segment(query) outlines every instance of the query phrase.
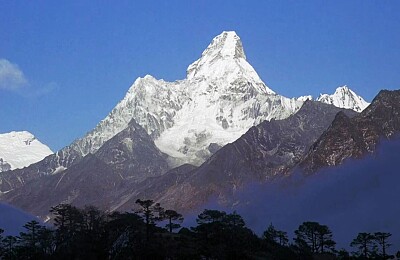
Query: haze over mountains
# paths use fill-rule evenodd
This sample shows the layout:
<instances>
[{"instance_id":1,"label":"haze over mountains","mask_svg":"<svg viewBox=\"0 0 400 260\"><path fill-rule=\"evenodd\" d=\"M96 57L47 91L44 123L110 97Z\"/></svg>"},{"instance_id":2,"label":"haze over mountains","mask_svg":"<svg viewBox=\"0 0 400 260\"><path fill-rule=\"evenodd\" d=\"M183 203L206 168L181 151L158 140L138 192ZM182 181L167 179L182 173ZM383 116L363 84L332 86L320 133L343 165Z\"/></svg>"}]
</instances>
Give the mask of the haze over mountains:
<instances>
[{"instance_id":1,"label":"haze over mountains","mask_svg":"<svg viewBox=\"0 0 400 260\"><path fill-rule=\"evenodd\" d=\"M23 208L43 218L47 216L49 208L60 203L70 203L80 206L91 204L110 210L131 210L137 198L150 198L176 209L187 211L204 203L212 196L218 196L219 202L229 205L237 204L234 193L252 181L263 182L282 176L288 176L294 168L300 165L314 173L319 167L329 165L331 154L323 154L318 149L326 151L330 146L322 148L326 136L338 136L335 126L340 117L345 117L350 122L362 122L367 125L372 125L375 118L382 119L373 128L374 144L382 137L389 138L398 131L396 113L388 117L384 116L389 110L382 107L395 107L396 98L392 99L383 98L383 91L366 110L369 104L346 86L340 87L331 95L322 94L315 102L311 97L289 98L277 94L266 85L247 61L240 38L233 32L224 32L212 40L199 59L188 66L186 79L170 82L156 79L148 75L135 81L125 96L105 119L83 137L54 154L26 168L3 172L0 176L0 199ZM357 157L355 153L350 153L333 165L340 164L346 157ZM314 153L325 157L316 162L311 152L318 151ZM365 133L361 130L348 138L358 138ZM390 91L389 96L399 94ZM373 121L359 119L367 117ZM385 127L381 132L378 126ZM372 134L365 139L371 140ZM339 148L347 151L348 147ZM34 199L37 203L30 203Z\"/></svg>"}]
</instances>

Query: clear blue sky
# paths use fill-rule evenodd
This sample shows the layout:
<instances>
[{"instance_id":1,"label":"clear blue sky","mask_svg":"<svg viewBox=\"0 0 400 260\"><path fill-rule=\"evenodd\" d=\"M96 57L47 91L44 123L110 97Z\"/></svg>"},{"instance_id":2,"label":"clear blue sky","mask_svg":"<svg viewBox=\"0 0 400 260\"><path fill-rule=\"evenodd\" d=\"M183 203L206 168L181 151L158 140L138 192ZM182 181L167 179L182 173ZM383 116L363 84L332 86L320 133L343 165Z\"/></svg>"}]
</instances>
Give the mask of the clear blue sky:
<instances>
[{"instance_id":1,"label":"clear blue sky","mask_svg":"<svg viewBox=\"0 0 400 260\"><path fill-rule=\"evenodd\" d=\"M148 74L171 81L184 78L187 66L199 57L213 37L225 30L235 30L242 40L247 58L267 85L278 93L290 97L310 94L317 97L320 93L332 93L337 86L347 84L352 89L370 101L380 89L400 89L400 1L280 1L200 1L0 1L0 133L16 130L29 130L53 149L57 150L82 136L104 118L124 95L136 78Z\"/></svg>"}]
</instances>

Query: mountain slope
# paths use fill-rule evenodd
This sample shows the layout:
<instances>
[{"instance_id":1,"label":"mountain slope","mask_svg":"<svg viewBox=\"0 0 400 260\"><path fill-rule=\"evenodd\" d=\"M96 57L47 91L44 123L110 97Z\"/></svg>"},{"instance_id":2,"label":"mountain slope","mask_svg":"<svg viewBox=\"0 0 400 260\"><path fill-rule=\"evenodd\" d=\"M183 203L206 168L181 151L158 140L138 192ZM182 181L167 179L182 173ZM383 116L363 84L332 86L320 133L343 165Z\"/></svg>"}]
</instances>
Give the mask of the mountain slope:
<instances>
[{"instance_id":1,"label":"mountain slope","mask_svg":"<svg viewBox=\"0 0 400 260\"><path fill-rule=\"evenodd\" d=\"M132 120L128 127L106 142L99 151L94 154L88 154L77 163L60 173L51 175L43 175L38 178L28 179L23 175L24 171L13 171L4 173L3 185L15 184L6 193L2 194L1 199L26 210L45 219L51 206L61 203L70 203L82 207L86 205L94 205L105 210L112 208L123 199L122 195L127 191L150 176L155 177L162 176L168 169L166 155L159 151L150 137L142 127Z\"/></svg>"},{"instance_id":2,"label":"mountain slope","mask_svg":"<svg viewBox=\"0 0 400 260\"><path fill-rule=\"evenodd\" d=\"M25 167L37 162L41 160L47 156L53 153L50 148L45 145L38 140L34 135L26 131L22 131L18 132L14 131L9 133L0 134L0 172L4 171L17 169Z\"/></svg>"},{"instance_id":3,"label":"mountain slope","mask_svg":"<svg viewBox=\"0 0 400 260\"><path fill-rule=\"evenodd\" d=\"M146 195L159 201L164 205L184 211L203 204L212 196L216 196L221 203L232 205L236 203L234 194L246 184L253 182L263 182L285 174L299 163L310 147L330 124L338 112L342 111L350 116L354 116L357 112L337 108L331 105L313 101L307 101L297 113L283 120L277 120L265 121L258 125L251 128L236 141L223 147L198 168L188 172L173 185L163 188L164 192L160 193L160 189L152 193L148 191ZM156 179L154 185L159 185L160 179Z\"/></svg>"},{"instance_id":4,"label":"mountain slope","mask_svg":"<svg viewBox=\"0 0 400 260\"><path fill-rule=\"evenodd\" d=\"M315 172L321 167L337 165L342 163L345 159L352 158L359 158L367 153L372 153L381 139L389 139L399 134L400 130L400 90L393 91L381 90L371 103L362 113L351 119L342 114L338 114L330 126L321 136L313 146L304 160L300 165L308 172Z\"/></svg>"}]
</instances>

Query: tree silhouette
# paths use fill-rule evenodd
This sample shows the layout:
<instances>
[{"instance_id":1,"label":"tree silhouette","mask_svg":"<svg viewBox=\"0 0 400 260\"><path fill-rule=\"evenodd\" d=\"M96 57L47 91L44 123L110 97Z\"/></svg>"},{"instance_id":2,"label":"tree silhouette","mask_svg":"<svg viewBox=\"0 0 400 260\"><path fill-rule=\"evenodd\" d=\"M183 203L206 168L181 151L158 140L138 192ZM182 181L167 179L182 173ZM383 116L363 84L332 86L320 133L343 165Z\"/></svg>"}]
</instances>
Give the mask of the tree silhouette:
<instances>
[{"instance_id":1,"label":"tree silhouette","mask_svg":"<svg viewBox=\"0 0 400 260\"><path fill-rule=\"evenodd\" d=\"M288 241L286 232L278 230L271 224L266 229L262 238L258 237L247 227L243 218L236 212L228 214L223 211L206 209L197 216L197 224L189 229L184 227L177 233L172 232L174 227L182 219L182 215L173 210L163 210L159 204L151 200L138 200L137 204L141 207L138 213L129 212L121 213L117 212L107 213L94 207L88 206L82 209L66 204L61 204L50 209L54 217L54 229L47 228L35 220L27 222L24 226L24 231L20 233L19 237L9 236L2 238L2 232L0 228L0 259L158 259L334 259L334 255L326 256L333 253L335 243L332 238L332 233L327 226L314 222L303 222L295 232L295 239L296 245L287 245ZM359 258L386 259L395 257L387 255L387 250L390 246L391 233L378 232L374 233L361 233L352 241L351 246L358 249ZM350 257L348 252L341 250L336 255L337 259L359 259ZM167 230L154 224L161 219L168 220Z\"/></svg>"},{"instance_id":2,"label":"tree silhouette","mask_svg":"<svg viewBox=\"0 0 400 260\"><path fill-rule=\"evenodd\" d=\"M287 232L282 231L275 229L271 222L266 231L264 231L263 236L263 238L267 240L278 244L281 246L285 246L288 242Z\"/></svg>"},{"instance_id":3,"label":"tree silhouette","mask_svg":"<svg viewBox=\"0 0 400 260\"><path fill-rule=\"evenodd\" d=\"M16 259L16 253L15 249L17 244L17 238L9 235L10 236L6 236L2 241L3 247L2 257L3 255L4 259Z\"/></svg>"},{"instance_id":4,"label":"tree silhouette","mask_svg":"<svg viewBox=\"0 0 400 260\"><path fill-rule=\"evenodd\" d=\"M323 253L327 251L333 252L334 250L335 243L332 238L332 233L326 225L322 225L316 222L303 222L295 232L296 237L295 241L298 247L304 250L308 250L312 253Z\"/></svg>"},{"instance_id":5,"label":"tree silhouette","mask_svg":"<svg viewBox=\"0 0 400 260\"><path fill-rule=\"evenodd\" d=\"M196 242L201 258L209 259L248 259L250 255L251 255L258 250L260 246L258 237L249 229L245 225L243 218L235 212L228 214L223 211L205 209L202 213L199 214L196 220L198 224L197 226L192 228L195 234Z\"/></svg>"},{"instance_id":6,"label":"tree silhouette","mask_svg":"<svg viewBox=\"0 0 400 260\"><path fill-rule=\"evenodd\" d=\"M166 226L168 229L171 234L172 232L172 230L175 229L180 228L181 225L180 224L183 220L183 216L177 212L173 210L165 210L164 214L163 212L163 217L168 220L168 224L166 224ZM174 221L180 222L178 223L174 223Z\"/></svg>"},{"instance_id":7,"label":"tree silhouette","mask_svg":"<svg viewBox=\"0 0 400 260\"><path fill-rule=\"evenodd\" d=\"M217 223L222 221L226 215L226 212L217 210L212 210L206 209L201 213L199 214L196 220L197 224L201 225L202 224L208 224Z\"/></svg>"},{"instance_id":8,"label":"tree silhouette","mask_svg":"<svg viewBox=\"0 0 400 260\"><path fill-rule=\"evenodd\" d=\"M145 222L146 226L146 240L149 241L150 237L150 229L155 225L154 223L163 219L162 217L164 212L164 210L160 205L159 203L156 203L152 200L145 200L137 199L135 203L139 205L140 209L135 213L137 213L142 216Z\"/></svg>"},{"instance_id":9,"label":"tree silhouette","mask_svg":"<svg viewBox=\"0 0 400 260\"><path fill-rule=\"evenodd\" d=\"M286 246L289 241L288 236L287 238L287 233L283 231L275 229L271 222L268 227L267 230L265 230L263 234L263 238L270 242L276 243L277 244L281 246Z\"/></svg>"},{"instance_id":10,"label":"tree silhouette","mask_svg":"<svg viewBox=\"0 0 400 260\"><path fill-rule=\"evenodd\" d=\"M381 232L377 232L375 233L374 234L374 238L377 243L378 243L381 248L381 256L383 259L387 259L388 257L387 253L386 252L387 248L391 246L392 245L388 243L388 238L392 236L392 234L390 233Z\"/></svg>"},{"instance_id":11,"label":"tree silhouette","mask_svg":"<svg viewBox=\"0 0 400 260\"><path fill-rule=\"evenodd\" d=\"M357 237L351 242L350 246L352 247L356 247L358 250L358 254L361 255L365 258L371 257L370 256L375 250L374 246L375 247L374 243L375 237L371 233L367 233L363 232L364 233L358 233Z\"/></svg>"},{"instance_id":12,"label":"tree silhouette","mask_svg":"<svg viewBox=\"0 0 400 260\"><path fill-rule=\"evenodd\" d=\"M43 258L47 255L52 254L54 247L52 241L53 240L52 235L52 231L48 230L45 226L40 225L39 221L33 220L28 222L23 226L25 231L20 233L19 237L17 238L18 246L20 254L28 258Z\"/></svg>"},{"instance_id":13,"label":"tree silhouette","mask_svg":"<svg viewBox=\"0 0 400 260\"><path fill-rule=\"evenodd\" d=\"M54 225L56 228L55 237L56 253L57 255L69 258L75 258L79 254L80 246L80 242L78 238L82 235L84 224L82 211L75 207L69 204L60 204L56 206L51 208L50 212L54 215Z\"/></svg>"}]
</instances>

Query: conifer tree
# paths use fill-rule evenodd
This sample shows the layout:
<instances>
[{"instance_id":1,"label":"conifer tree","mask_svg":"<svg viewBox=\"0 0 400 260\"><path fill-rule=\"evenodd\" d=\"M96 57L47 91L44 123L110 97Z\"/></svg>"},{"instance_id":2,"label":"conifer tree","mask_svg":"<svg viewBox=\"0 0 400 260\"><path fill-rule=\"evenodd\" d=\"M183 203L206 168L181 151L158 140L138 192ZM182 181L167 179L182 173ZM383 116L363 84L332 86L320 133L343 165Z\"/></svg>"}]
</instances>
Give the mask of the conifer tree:
<instances>
[{"instance_id":1,"label":"conifer tree","mask_svg":"<svg viewBox=\"0 0 400 260\"><path fill-rule=\"evenodd\" d=\"M264 231L263 236L263 238L269 241L273 241L273 242L278 244L281 246L285 246L288 242L287 232L282 231L275 229L271 222L266 231Z\"/></svg>"},{"instance_id":2,"label":"conifer tree","mask_svg":"<svg viewBox=\"0 0 400 260\"><path fill-rule=\"evenodd\" d=\"M391 244L387 242L390 236L391 238L392 234L390 233L381 232L377 232L375 233L374 234L374 238L376 242L377 242L381 249L381 256L383 259L387 259L388 258L387 251L386 251L389 246L390 248Z\"/></svg>"},{"instance_id":3,"label":"conifer tree","mask_svg":"<svg viewBox=\"0 0 400 260\"><path fill-rule=\"evenodd\" d=\"M328 251L333 252L334 250L335 243L332 238L332 233L326 225L322 225L316 222L303 222L295 232L296 237L295 241L298 247L302 249L308 250L312 253L323 253Z\"/></svg>"},{"instance_id":4,"label":"conifer tree","mask_svg":"<svg viewBox=\"0 0 400 260\"><path fill-rule=\"evenodd\" d=\"M374 245L375 236L370 233L363 232L358 234L356 238L355 237L349 246L354 247L358 249L358 254L364 257L365 258L367 258L371 256L375 250L375 243Z\"/></svg>"},{"instance_id":5,"label":"conifer tree","mask_svg":"<svg viewBox=\"0 0 400 260\"><path fill-rule=\"evenodd\" d=\"M172 230L175 229L180 228L181 225L180 224L183 220L183 216L177 212L173 210L166 210L164 213L163 217L168 220L168 224L166 224L166 226L168 229L171 234L172 232ZM176 223L177 222L179 223Z\"/></svg>"},{"instance_id":6,"label":"conifer tree","mask_svg":"<svg viewBox=\"0 0 400 260\"><path fill-rule=\"evenodd\" d=\"M145 222L146 226L146 240L149 241L150 237L150 231L157 221L161 221L163 218L164 209L161 207L159 203L156 203L152 200L145 200L137 199L135 203L139 205L140 209L136 212L142 216Z\"/></svg>"}]
</instances>

